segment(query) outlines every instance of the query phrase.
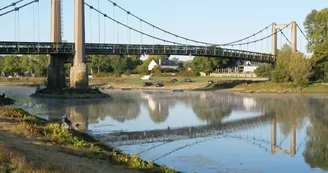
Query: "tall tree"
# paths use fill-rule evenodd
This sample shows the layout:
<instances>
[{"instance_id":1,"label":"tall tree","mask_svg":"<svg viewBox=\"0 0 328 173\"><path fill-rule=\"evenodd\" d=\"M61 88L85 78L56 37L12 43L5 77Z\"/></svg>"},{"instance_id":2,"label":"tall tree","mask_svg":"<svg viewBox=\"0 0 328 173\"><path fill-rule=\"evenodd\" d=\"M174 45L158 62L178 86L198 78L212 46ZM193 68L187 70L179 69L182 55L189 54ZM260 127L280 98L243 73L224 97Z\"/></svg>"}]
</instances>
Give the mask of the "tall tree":
<instances>
[{"instance_id":1,"label":"tall tree","mask_svg":"<svg viewBox=\"0 0 328 173\"><path fill-rule=\"evenodd\" d=\"M319 11L317 10L313 10L308 14L304 23L304 26L306 31L307 37L308 37L310 41L307 45L307 48L309 52L313 52L312 62L313 64L313 72L312 79L315 80L321 80L327 82L328 82L328 48L327 50L328 44L328 8L323 9Z\"/></svg>"},{"instance_id":2,"label":"tall tree","mask_svg":"<svg viewBox=\"0 0 328 173\"><path fill-rule=\"evenodd\" d=\"M292 50L290 46L286 44L278 51L277 60L275 66L275 68L272 74L272 78L273 82L282 83L288 82L291 81L290 70L290 63L292 54Z\"/></svg>"},{"instance_id":3,"label":"tall tree","mask_svg":"<svg viewBox=\"0 0 328 173\"><path fill-rule=\"evenodd\" d=\"M290 71L290 75L292 79L294 84L301 88L305 87L308 84L309 78L311 74L311 62L306 57L303 53L295 53L291 56Z\"/></svg>"}]
</instances>

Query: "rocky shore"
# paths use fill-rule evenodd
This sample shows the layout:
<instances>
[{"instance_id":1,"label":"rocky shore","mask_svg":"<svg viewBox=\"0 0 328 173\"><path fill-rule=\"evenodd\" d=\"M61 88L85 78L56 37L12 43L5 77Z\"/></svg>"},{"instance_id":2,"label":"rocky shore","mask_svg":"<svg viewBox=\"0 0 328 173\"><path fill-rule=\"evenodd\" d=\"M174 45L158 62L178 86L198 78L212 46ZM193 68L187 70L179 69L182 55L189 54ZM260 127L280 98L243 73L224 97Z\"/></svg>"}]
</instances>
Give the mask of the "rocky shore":
<instances>
[{"instance_id":1,"label":"rocky shore","mask_svg":"<svg viewBox=\"0 0 328 173\"><path fill-rule=\"evenodd\" d=\"M57 89L53 89L45 88L43 89L38 90L33 94L30 96L33 97L45 98L64 99L84 99L103 98L110 98L111 96L107 94L102 92L98 89L94 89L90 88L86 89L75 89L69 88Z\"/></svg>"}]
</instances>

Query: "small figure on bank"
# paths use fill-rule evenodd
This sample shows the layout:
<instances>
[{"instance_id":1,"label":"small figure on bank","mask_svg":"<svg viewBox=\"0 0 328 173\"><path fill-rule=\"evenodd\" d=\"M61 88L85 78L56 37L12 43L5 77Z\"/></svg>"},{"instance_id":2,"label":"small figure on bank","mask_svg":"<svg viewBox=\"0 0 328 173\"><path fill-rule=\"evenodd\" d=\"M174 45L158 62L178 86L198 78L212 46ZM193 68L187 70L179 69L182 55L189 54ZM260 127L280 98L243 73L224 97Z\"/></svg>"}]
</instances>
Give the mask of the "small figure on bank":
<instances>
[{"instance_id":1,"label":"small figure on bank","mask_svg":"<svg viewBox=\"0 0 328 173\"><path fill-rule=\"evenodd\" d=\"M66 114L63 116L62 117L62 125L66 126L69 130L72 128L72 123L68 118Z\"/></svg>"},{"instance_id":2,"label":"small figure on bank","mask_svg":"<svg viewBox=\"0 0 328 173\"><path fill-rule=\"evenodd\" d=\"M7 97L6 96L4 92L1 96L3 98Z\"/></svg>"}]
</instances>

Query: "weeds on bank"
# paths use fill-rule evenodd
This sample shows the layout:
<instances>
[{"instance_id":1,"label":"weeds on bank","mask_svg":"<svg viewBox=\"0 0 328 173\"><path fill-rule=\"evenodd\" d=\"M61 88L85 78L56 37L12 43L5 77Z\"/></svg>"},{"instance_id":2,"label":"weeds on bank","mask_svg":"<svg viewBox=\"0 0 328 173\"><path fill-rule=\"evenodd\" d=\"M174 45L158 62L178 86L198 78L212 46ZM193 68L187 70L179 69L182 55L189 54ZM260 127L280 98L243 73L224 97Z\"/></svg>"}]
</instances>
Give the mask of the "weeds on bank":
<instances>
[{"instance_id":1,"label":"weeds on bank","mask_svg":"<svg viewBox=\"0 0 328 173\"><path fill-rule=\"evenodd\" d=\"M135 168L144 170L145 172L156 173L176 173L172 167L160 166L161 167L156 166L150 161L146 162L140 159L137 155L133 155L129 156L128 155L119 153L114 150L111 152L105 151L91 143L77 137L73 136L70 132L63 128L61 128L59 124L53 123L49 123L42 119L36 117L30 114L26 111L22 109L3 107L1 108L0 113L3 116L11 118L16 118L22 120L15 128L21 128L26 130L31 134L35 136L41 136L55 144L60 145L73 146L84 151L89 151L99 153L103 153L109 157L109 159L118 164L124 164L131 168ZM8 164L4 165L4 166L0 164L0 173L4 169L9 169ZM2 163L1 158L0 159L0 163ZM7 161L3 163L8 163Z\"/></svg>"},{"instance_id":2,"label":"weeds on bank","mask_svg":"<svg viewBox=\"0 0 328 173\"><path fill-rule=\"evenodd\" d=\"M36 167L28 163L27 159L13 152L7 147L3 144L0 144L0 172L3 173L21 172L28 173L60 173L54 168L50 168L49 166L40 164Z\"/></svg>"}]
</instances>

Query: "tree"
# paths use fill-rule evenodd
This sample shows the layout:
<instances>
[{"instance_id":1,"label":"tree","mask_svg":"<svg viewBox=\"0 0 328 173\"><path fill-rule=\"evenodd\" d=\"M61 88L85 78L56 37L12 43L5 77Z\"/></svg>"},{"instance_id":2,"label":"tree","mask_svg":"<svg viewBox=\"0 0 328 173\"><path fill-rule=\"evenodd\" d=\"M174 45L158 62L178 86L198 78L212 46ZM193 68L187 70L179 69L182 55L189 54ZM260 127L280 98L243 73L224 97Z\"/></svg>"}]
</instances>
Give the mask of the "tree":
<instances>
[{"instance_id":1,"label":"tree","mask_svg":"<svg viewBox=\"0 0 328 173\"><path fill-rule=\"evenodd\" d=\"M267 64L264 66L260 66L253 72L259 77L263 77L271 79L271 77L273 69L271 64Z\"/></svg>"},{"instance_id":2,"label":"tree","mask_svg":"<svg viewBox=\"0 0 328 173\"><path fill-rule=\"evenodd\" d=\"M21 67L20 63L21 65L21 58L17 56L7 56L4 61L4 65L2 66L4 66L3 71L5 74L9 74L13 76L15 75L13 74L21 74L22 72Z\"/></svg>"},{"instance_id":3,"label":"tree","mask_svg":"<svg viewBox=\"0 0 328 173\"><path fill-rule=\"evenodd\" d=\"M161 69L157 64L151 71L153 72L151 73L157 74L161 74Z\"/></svg>"},{"instance_id":4,"label":"tree","mask_svg":"<svg viewBox=\"0 0 328 173\"><path fill-rule=\"evenodd\" d=\"M305 87L308 84L309 78L311 74L311 62L301 53L294 53L291 57L290 70L290 74L292 81L293 79L294 84L301 88Z\"/></svg>"},{"instance_id":5,"label":"tree","mask_svg":"<svg viewBox=\"0 0 328 173\"><path fill-rule=\"evenodd\" d=\"M111 62L110 57L101 55L92 55L87 57L88 60L92 62L89 63L90 72L91 70L93 73L93 69L95 69L97 73L104 72L110 72L114 70L111 67Z\"/></svg>"},{"instance_id":6,"label":"tree","mask_svg":"<svg viewBox=\"0 0 328 173\"><path fill-rule=\"evenodd\" d=\"M291 60L292 51L291 47L289 45L285 44L278 52L275 68L272 74L272 78L273 82L280 83L290 82L291 81L290 70L290 58Z\"/></svg>"},{"instance_id":7,"label":"tree","mask_svg":"<svg viewBox=\"0 0 328 173\"><path fill-rule=\"evenodd\" d=\"M111 66L113 69L116 76L120 76L122 73L126 71L128 66L127 65L127 59L123 57L117 56L111 56Z\"/></svg>"},{"instance_id":8,"label":"tree","mask_svg":"<svg viewBox=\"0 0 328 173\"><path fill-rule=\"evenodd\" d=\"M207 57L203 57L197 56L193 59L192 64L192 66L193 70L197 72L201 72L210 73L214 71L218 68L222 68L223 67L227 64L228 60L226 59L221 58Z\"/></svg>"},{"instance_id":9,"label":"tree","mask_svg":"<svg viewBox=\"0 0 328 173\"><path fill-rule=\"evenodd\" d=\"M192 60L186 60L188 61L184 61L183 64L184 68L192 68Z\"/></svg>"},{"instance_id":10,"label":"tree","mask_svg":"<svg viewBox=\"0 0 328 173\"><path fill-rule=\"evenodd\" d=\"M328 28L327 24L328 18L328 8L325 8L319 11L315 10L312 10L307 16L304 22L304 25L307 36L308 37L310 41L307 45L308 50L309 52L313 52L315 48L316 47L326 41L328 41Z\"/></svg>"},{"instance_id":11,"label":"tree","mask_svg":"<svg viewBox=\"0 0 328 173\"><path fill-rule=\"evenodd\" d=\"M327 50L328 44L328 24L327 26L328 18L328 8L323 8L325 9L319 10L321 11L313 10L308 14L304 23L306 34L310 42L307 44L307 48L309 52L313 52L313 55L311 59L313 66L313 71L312 80L321 80L327 82L328 82L328 48Z\"/></svg>"}]
</instances>

